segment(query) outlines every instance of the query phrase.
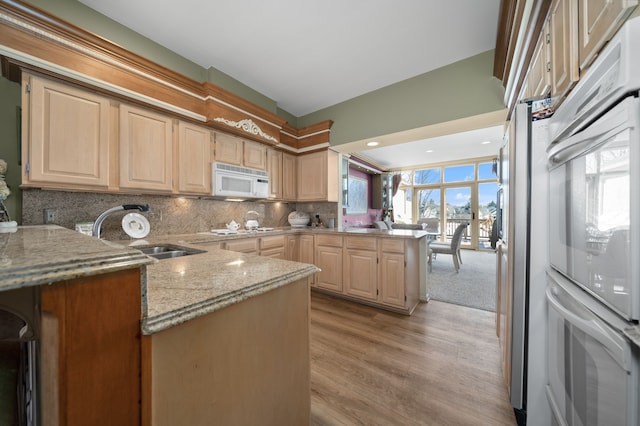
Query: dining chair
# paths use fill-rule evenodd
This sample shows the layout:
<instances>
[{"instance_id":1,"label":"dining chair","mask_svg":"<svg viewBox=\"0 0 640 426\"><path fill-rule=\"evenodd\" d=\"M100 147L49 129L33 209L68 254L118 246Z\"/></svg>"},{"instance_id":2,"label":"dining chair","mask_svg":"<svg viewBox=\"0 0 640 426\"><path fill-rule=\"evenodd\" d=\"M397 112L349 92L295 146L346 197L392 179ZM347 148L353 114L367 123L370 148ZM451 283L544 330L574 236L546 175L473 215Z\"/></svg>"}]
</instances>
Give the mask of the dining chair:
<instances>
[{"instance_id":1,"label":"dining chair","mask_svg":"<svg viewBox=\"0 0 640 426\"><path fill-rule=\"evenodd\" d=\"M470 222L464 222L459 224L455 230L450 243L442 243L432 242L429 246L432 252L428 253L429 259L429 270L432 271L432 259L434 254L447 254L452 255L455 270L458 272L462 262L460 252L460 245L463 234Z\"/></svg>"}]
</instances>

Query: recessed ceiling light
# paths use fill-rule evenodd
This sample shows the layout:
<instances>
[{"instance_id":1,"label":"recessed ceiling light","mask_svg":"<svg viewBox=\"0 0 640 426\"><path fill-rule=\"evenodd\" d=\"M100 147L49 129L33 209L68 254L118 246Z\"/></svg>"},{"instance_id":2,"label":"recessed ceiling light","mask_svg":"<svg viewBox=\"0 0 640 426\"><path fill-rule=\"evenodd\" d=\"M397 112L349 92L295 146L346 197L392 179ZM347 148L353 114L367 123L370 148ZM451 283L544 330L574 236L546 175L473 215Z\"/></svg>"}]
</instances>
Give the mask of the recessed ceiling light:
<instances>
[{"instance_id":1,"label":"recessed ceiling light","mask_svg":"<svg viewBox=\"0 0 640 426\"><path fill-rule=\"evenodd\" d=\"M431 150L426 150L426 153L431 153L434 151L430 149Z\"/></svg>"},{"instance_id":2,"label":"recessed ceiling light","mask_svg":"<svg viewBox=\"0 0 640 426\"><path fill-rule=\"evenodd\" d=\"M371 147L376 146L380 145L379 144L379 142L375 141L369 141L371 142L367 142L366 145Z\"/></svg>"},{"instance_id":3,"label":"recessed ceiling light","mask_svg":"<svg viewBox=\"0 0 640 426\"><path fill-rule=\"evenodd\" d=\"M480 143L484 145L486 144L490 144L492 142L490 141L485 141L483 142Z\"/></svg>"}]
</instances>

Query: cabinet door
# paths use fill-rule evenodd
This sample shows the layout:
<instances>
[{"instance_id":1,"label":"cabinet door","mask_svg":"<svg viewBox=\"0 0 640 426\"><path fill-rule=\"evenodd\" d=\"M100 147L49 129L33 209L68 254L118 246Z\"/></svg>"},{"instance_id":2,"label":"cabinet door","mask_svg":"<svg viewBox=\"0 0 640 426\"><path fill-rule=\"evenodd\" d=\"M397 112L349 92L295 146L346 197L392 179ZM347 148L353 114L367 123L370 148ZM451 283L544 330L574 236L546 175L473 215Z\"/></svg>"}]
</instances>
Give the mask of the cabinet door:
<instances>
[{"instance_id":1,"label":"cabinet door","mask_svg":"<svg viewBox=\"0 0 640 426\"><path fill-rule=\"evenodd\" d=\"M293 201L297 200L297 159L295 156L284 153L282 155L282 198L287 201Z\"/></svg>"},{"instance_id":2,"label":"cabinet door","mask_svg":"<svg viewBox=\"0 0 640 426\"><path fill-rule=\"evenodd\" d=\"M215 144L214 157L215 161L235 165L242 165L243 159L243 141L236 137L221 133L215 133Z\"/></svg>"},{"instance_id":3,"label":"cabinet door","mask_svg":"<svg viewBox=\"0 0 640 426\"><path fill-rule=\"evenodd\" d=\"M267 149L265 145L256 142L244 141L243 150L243 165L250 168L258 169L262 170L266 170L267 166L266 153Z\"/></svg>"},{"instance_id":4,"label":"cabinet door","mask_svg":"<svg viewBox=\"0 0 640 426\"><path fill-rule=\"evenodd\" d=\"M317 246L315 252L315 265L322 270L316 274L316 286L322 288L338 292L343 292L343 286L342 275L343 271L342 252L342 247Z\"/></svg>"},{"instance_id":5,"label":"cabinet door","mask_svg":"<svg viewBox=\"0 0 640 426\"><path fill-rule=\"evenodd\" d=\"M547 35L549 30L548 24L544 26L541 36L538 41L526 80L527 88L528 92L525 97L538 97L548 95L550 91L550 64L548 58L548 39Z\"/></svg>"},{"instance_id":6,"label":"cabinet door","mask_svg":"<svg viewBox=\"0 0 640 426\"><path fill-rule=\"evenodd\" d=\"M379 302L393 306L404 307L405 303L405 259L404 254L383 252L380 259L380 289Z\"/></svg>"},{"instance_id":7,"label":"cabinet door","mask_svg":"<svg viewBox=\"0 0 640 426\"><path fill-rule=\"evenodd\" d=\"M300 261L300 237L296 235L290 235L286 237L287 253L287 260L296 261Z\"/></svg>"},{"instance_id":8,"label":"cabinet door","mask_svg":"<svg viewBox=\"0 0 640 426\"><path fill-rule=\"evenodd\" d=\"M25 152L28 156L29 173L27 182L68 184L77 187L108 187L110 121L110 103L108 99L90 92L38 77L25 75L25 83L30 83L30 91L28 99L29 128L25 130Z\"/></svg>"},{"instance_id":9,"label":"cabinet door","mask_svg":"<svg viewBox=\"0 0 640 426\"><path fill-rule=\"evenodd\" d=\"M211 165L209 161L212 134L209 129L181 121L179 122L178 141L178 158L177 162L178 174L178 191L184 193L211 194Z\"/></svg>"},{"instance_id":10,"label":"cabinet door","mask_svg":"<svg viewBox=\"0 0 640 426\"><path fill-rule=\"evenodd\" d=\"M173 122L171 117L129 105L122 104L120 108L120 188L172 191L173 177Z\"/></svg>"},{"instance_id":11,"label":"cabinet door","mask_svg":"<svg viewBox=\"0 0 640 426\"><path fill-rule=\"evenodd\" d=\"M549 16L550 44L551 79L551 95L554 100L554 106L559 104L564 98L579 78L577 43L577 19L576 2L569 0L557 0L552 4Z\"/></svg>"},{"instance_id":12,"label":"cabinet door","mask_svg":"<svg viewBox=\"0 0 640 426\"><path fill-rule=\"evenodd\" d=\"M299 156L297 159L298 166L297 181L297 199L300 201L321 201L338 202L338 155L334 151L328 150Z\"/></svg>"},{"instance_id":13,"label":"cabinet door","mask_svg":"<svg viewBox=\"0 0 640 426\"><path fill-rule=\"evenodd\" d=\"M273 149L267 149L267 171L269 175L269 198L279 199L283 199L282 180L282 167L283 153Z\"/></svg>"},{"instance_id":14,"label":"cabinet door","mask_svg":"<svg viewBox=\"0 0 640 426\"><path fill-rule=\"evenodd\" d=\"M579 12L579 25L578 29L579 49L579 57L580 71L589 66L600 50L604 45L616 32L624 22L629 15L638 4L637 0L580 0L578 8Z\"/></svg>"},{"instance_id":15,"label":"cabinet door","mask_svg":"<svg viewBox=\"0 0 640 426\"><path fill-rule=\"evenodd\" d=\"M299 261L303 263L311 264L315 264L314 251L314 237L311 235L301 235L299 238ZM315 273L312 277L311 285L315 285L316 280L315 279Z\"/></svg>"},{"instance_id":16,"label":"cabinet door","mask_svg":"<svg viewBox=\"0 0 640 426\"><path fill-rule=\"evenodd\" d=\"M377 252L373 251L349 249L345 249L344 280L344 285L345 293L351 296L369 300L377 300Z\"/></svg>"}]
</instances>

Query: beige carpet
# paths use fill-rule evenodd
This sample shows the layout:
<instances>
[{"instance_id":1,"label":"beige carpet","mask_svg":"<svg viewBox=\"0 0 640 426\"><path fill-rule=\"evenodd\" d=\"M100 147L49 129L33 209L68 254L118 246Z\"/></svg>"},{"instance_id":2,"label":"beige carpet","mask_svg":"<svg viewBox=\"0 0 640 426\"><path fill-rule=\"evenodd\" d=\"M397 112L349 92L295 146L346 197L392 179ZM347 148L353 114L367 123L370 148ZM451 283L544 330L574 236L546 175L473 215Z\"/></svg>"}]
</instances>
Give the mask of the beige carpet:
<instances>
[{"instance_id":1,"label":"beige carpet","mask_svg":"<svg viewBox=\"0 0 640 426\"><path fill-rule=\"evenodd\" d=\"M496 252L461 250L462 263L459 272L456 274L451 255L439 254L432 264L432 272L427 272L427 290L431 299L495 312Z\"/></svg>"}]
</instances>

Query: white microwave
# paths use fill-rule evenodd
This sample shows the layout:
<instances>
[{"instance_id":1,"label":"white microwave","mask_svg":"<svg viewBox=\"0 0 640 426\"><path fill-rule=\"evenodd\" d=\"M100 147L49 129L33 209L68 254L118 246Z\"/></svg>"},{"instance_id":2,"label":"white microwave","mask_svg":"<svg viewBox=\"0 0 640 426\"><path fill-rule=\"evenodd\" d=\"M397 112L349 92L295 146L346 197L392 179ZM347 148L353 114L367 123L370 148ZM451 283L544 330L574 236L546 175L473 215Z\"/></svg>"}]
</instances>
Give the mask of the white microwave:
<instances>
[{"instance_id":1,"label":"white microwave","mask_svg":"<svg viewBox=\"0 0 640 426\"><path fill-rule=\"evenodd\" d=\"M268 198L269 192L269 177L267 171L214 162L212 165L212 195L218 197L225 197L246 199L247 198Z\"/></svg>"}]
</instances>

